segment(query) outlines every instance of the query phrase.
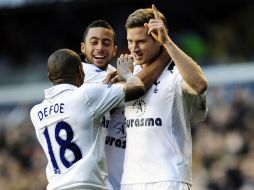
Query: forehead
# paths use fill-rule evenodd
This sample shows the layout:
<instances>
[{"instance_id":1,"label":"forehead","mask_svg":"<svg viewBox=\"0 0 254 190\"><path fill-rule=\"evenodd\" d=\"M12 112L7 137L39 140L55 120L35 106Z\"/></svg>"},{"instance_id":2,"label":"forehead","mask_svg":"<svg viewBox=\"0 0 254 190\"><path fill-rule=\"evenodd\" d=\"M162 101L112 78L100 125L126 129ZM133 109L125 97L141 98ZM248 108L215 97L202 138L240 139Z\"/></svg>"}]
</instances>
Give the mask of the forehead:
<instances>
[{"instance_id":1,"label":"forehead","mask_svg":"<svg viewBox=\"0 0 254 190\"><path fill-rule=\"evenodd\" d=\"M106 28L100 27L93 27L95 28L90 28L87 34L87 35L86 39L88 40L94 38L101 40L105 40L105 39L109 40L114 41L114 35L112 30Z\"/></svg>"},{"instance_id":2,"label":"forehead","mask_svg":"<svg viewBox=\"0 0 254 190\"><path fill-rule=\"evenodd\" d=\"M127 31L127 37L128 41L129 39L133 40L146 39L151 38L150 34L149 36L148 34L148 30L144 27L137 27L133 28L128 28Z\"/></svg>"}]
</instances>

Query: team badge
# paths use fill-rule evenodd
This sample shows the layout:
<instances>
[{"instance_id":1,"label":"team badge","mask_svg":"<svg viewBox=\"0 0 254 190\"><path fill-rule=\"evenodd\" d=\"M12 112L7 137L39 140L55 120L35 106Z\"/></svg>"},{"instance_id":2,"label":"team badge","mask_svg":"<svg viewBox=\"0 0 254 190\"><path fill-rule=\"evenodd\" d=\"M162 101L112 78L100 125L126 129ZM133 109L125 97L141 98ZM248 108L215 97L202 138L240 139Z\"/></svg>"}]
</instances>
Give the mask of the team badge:
<instances>
[{"instance_id":1,"label":"team badge","mask_svg":"<svg viewBox=\"0 0 254 190\"><path fill-rule=\"evenodd\" d=\"M156 81L154 82L155 88L153 92L156 93L158 92L158 86L160 83L160 81Z\"/></svg>"},{"instance_id":2,"label":"team badge","mask_svg":"<svg viewBox=\"0 0 254 190\"><path fill-rule=\"evenodd\" d=\"M142 99L135 101L132 107L136 112L137 116L139 117L143 116L146 111L147 108L145 103L144 100L140 100Z\"/></svg>"}]
</instances>

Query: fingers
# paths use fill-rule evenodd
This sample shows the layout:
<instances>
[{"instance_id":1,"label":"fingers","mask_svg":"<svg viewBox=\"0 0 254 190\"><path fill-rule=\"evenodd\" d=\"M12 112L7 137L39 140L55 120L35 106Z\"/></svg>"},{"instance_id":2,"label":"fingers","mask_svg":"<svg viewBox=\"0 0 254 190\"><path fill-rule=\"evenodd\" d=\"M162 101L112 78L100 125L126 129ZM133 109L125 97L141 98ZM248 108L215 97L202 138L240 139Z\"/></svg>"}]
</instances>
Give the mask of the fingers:
<instances>
[{"instance_id":1,"label":"fingers","mask_svg":"<svg viewBox=\"0 0 254 190\"><path fill-rule=\"evenodd\" d=\"M111 82L112 80L113 79L117 76L117 71L111 71L102 82L104 84L113 83Z\"/></svg>"},{"instance_id":2,"label":"fingers","mask_svg":"<svg viewBox=\"0 0 254 190\"><path fill-rule=\"evenodd\" d=\"M111 84L119 82L119 76L117 75L113 77L110 81Z\"/></svg>"},{"instance_id":3,"label":"fingers","mask_svg":"<svg viewBox=\"0 0 254 190\"><path fill-rule=\"evenodd\" d=\"M150 19L149 23L147 25L146 23L148 30L148 34L150 34L152 32L160 30L164 27L164 25L163 21L159 20L158 22L158 20Z\"/></svg>"},{"instance_id":4,"label":"fingers","mask_svg":"<svg viewBox=\"0 0 254 190\"><path fill-rule=\"evenodd\" d=\"M161 20L159 13L156 8L154 4L152 4L152 8L155 18L156 19Z\"/></svg>"},{"instance_id":5,"label":"fingers","mask_svg":"<svg viewBox=\"0 0 254 190\"><path fill-rule=\"evenodd\" d=\"M133 63L133 57L131 55L127 54L121 54L119 58L117 60L117 67L124 67L125 69L126 65L128 67L132 67Z\"/></svg>"},{"instance_id":6,"label":"fingers","mask_svg":"<svg viewBox=\"0 0 254 190\"><path fill-rule=\"evenodd\" d=\"M117 66L118 70L123 68L124 66L124 65L126 58L125 59L126 55L125 54L121 54L119 58L117 60Z\"/></svg>"},{"instance_id":7,"label":"fingers","mask_svg":"<svg viewBox=\"0 0 254 190\"><path fill-rule=\"evenodd\" d=\"M120 81L123 79L125 80L128 74L130 74L132 72L131 65L133 65L133 59L131 55L125 54L121 54L119 58L117 59L117 63L118 77Z\"/></svg>"}]
</instances>

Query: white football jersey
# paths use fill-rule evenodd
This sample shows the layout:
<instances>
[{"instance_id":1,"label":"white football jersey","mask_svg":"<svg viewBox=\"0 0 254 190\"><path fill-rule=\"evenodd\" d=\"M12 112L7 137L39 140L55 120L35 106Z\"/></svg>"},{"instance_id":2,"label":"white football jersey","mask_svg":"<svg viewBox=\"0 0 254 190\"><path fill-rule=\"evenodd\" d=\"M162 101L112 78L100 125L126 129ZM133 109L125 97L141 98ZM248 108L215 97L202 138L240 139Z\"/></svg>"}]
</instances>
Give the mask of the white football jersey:
<instances>
[{"instance_id":1,"label":"white football jersey","mask_svg":"<svg viewBox=\"0 0 254 190\"><path fill-rule=\"evenodd\" d=\"M125 107L127 142L125 153L124 170L122 178L122 184L129 184L148 183L166 181L178 181L191 184L192 164L192 144L190 122L192 115L194 103L196 97L183 92L181 85L183 80L179 72L176 67L170 69L167 67L146 94L140 98L134 101L126 102ZM199 114L195 119L197 122L203 120L206 115L206 106L201 112L204 114ZM138 73L141 69L140 65L136 65L134 69L134 73Z\"/></svg>"},{"instance_id":2,"label":"white football jersey","mask_svg":"<svg viewBox=\"0 0 254 190\"><path fill-rule=\"evenodd\" d=\"M102 82L106 77L109 71L110 72L116 70L113 66L109 64L106 71L104 71L92 64L82 62L83 66L83 67L85 74L84 82L89 83L102 83Z\"/></svg>"},{"instance_id":3,"label":"white football jersey","mask_svg":"<svg viewBox=\"0 0 254 190\"><path fill-rule=\"evenodd\" d=\"M36 131L37 137L47 157L48 161L46 172L49 183L47 187L48 190L63 189L107 189L107 174L106 161L104 149L105 145L105 133L101 133L101 120L104 113L113 108L118 106L122 106L125 98L125 94L123 90L123 85L119 84L113 85L85 84L78 88L69 84L60 84L45 90L45 100L41 103L34 106L31 110L30 116Z\"/></svg>"},{"instance_id":4,"label":"white football jersey","mask_svg":"<svg viewBox=\"0 0 254 190\"><path fill-rule=\"evenodd\" d=\"M115 190L119 190L120 188L121 179L123 171L124 153L125 153L126 141L125 121L124 110L124 106L115 108L108 112L103 116L102 123L102 130L105 134L105 128L107 135L105 141L106 147L105 145L106 160L107 158L108 173L109 181L112 186ZM101 83L106 77L109 72L115 70L114 66L108 65L106 72L100 69L93 64L83 63L83 67L85 72L85 77L84 82L95 83Z\"/></svg>"},{"instance_id":5,"label":"white football jersey","mask_svg":"<svg viewBox=\"0 0 254 190\"><path fill-rule=\"evenodd\" d=\"M120 188L121 181L123 170L124 157L126 145L126 138L125 123L124 106L119 108L115 108L110 111L110 117L111 119L108 128L108 134L106 138L106 145L105 147L108 170L109 180L111 184L114 188L114 190L119 190Z\"/></svg>"}]
</instances>

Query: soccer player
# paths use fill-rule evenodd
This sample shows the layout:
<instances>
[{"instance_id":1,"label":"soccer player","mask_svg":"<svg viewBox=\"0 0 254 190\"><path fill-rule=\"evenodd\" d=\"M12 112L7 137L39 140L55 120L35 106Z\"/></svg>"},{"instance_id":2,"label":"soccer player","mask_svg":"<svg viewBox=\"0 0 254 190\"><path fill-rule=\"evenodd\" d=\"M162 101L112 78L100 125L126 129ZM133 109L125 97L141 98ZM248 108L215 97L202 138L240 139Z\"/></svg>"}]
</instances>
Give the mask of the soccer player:
<instances>
[{"instance_id":1,"label":"soccer player","mask_svg":"<svg viewBox=\"0 0 254 190\"><path fill-rule=\"evenodd\" d=\"M176 45L168 34L168 30L164 16L153 4L152 8L139 9L130 14L127 19L126 24L128 47L134 59L135 65L134 70L134 74L147 67L150 60L156 57L162 46L166 49L172 60L168 64L166 68L155 83L146 94L137 100L126 103L125 111L126 121L126 129L127 135L124 168L122 179L121 190L190 190L192 185L191 171L192 169L192 144L190 123L192 122L192 118L197 121L201 121L205 119L207 109L204 94L208 86L207 81L201 69L196 62L187 55Z\"/></svg>"},{"instance_id":2,"label":"soccer player","mask_svg":"<svg viewBox=\"0 0 254 190\"><path fill-rule=\"evenodd\" d=\"M106 162L104 148L105 138L101 130L100 124L103 114L111 109L122 105L125 100L135 99L144 94L145 89L141 80L130 72L126 65L131 60L126 56L120 57L117 61L118 69L118 73L127 82L122 84L104 85L83 83L84 79L84 72L80 57L74 51L67 49L61 49L54 52L48 59L48 77L54 86L45 90L45 100L31 108L30 116L36 132L37 137L47 157L48 161L46 172L48 181L47 190L66 189L77 189L81 190L90 189L107 190L107 175Z\"/></svg>"},{"instance_id":3,"label":"soccer player","mask_svg":"<svg viewBox=\"0 0 254 190\"><path fill-rule=\"evenodd\" d=\"M85 29L81 46L82 57L84 58L83 66L86 73L84 82L89 83L102 83L106 78L108 74L113 72L117 69L110 64L116 54L117 49L116 42L116 35L114 30L108 22L104 20L95 20ZM126 143L125 120L124 111L124 107L119 107L113 109L104 115L102 121L102 125L104 133L107 134L105 142L105 148L110 186L110 190L119 190L123 168L123 162ZM146 88L148 89L162 72L169 61L169 57L166 51L162 49L162 52L158 55L159 59L154 60L155 63L151 65L138 74L144 83ZM130 66L133 66L131 61Z\"/></svg>"}]
</instances>

